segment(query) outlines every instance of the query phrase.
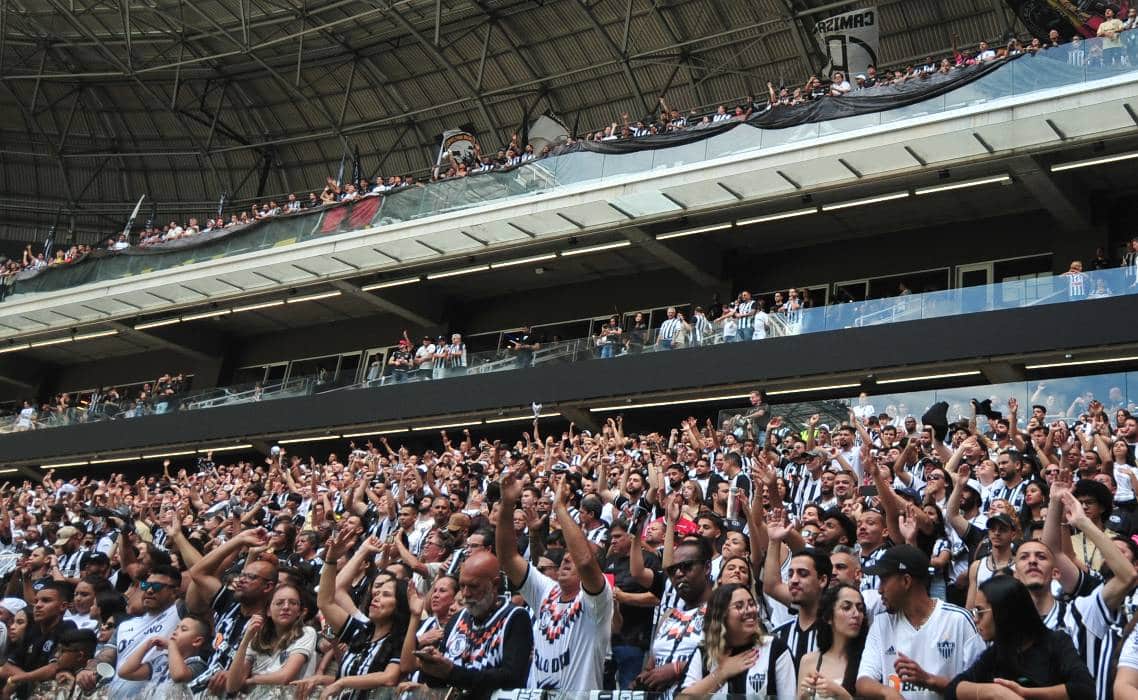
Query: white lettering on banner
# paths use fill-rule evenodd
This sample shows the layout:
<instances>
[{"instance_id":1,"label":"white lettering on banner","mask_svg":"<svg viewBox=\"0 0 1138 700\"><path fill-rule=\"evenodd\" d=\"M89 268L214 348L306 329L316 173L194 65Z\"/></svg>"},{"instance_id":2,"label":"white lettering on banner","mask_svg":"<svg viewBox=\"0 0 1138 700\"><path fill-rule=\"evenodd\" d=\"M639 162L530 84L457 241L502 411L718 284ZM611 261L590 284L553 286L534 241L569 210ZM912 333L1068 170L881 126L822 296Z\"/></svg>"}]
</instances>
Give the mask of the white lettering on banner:
<instances>
[{"instance_id":1,"label":"white lettering on banner","mask_svg":"<svg viewBox=\"0 0 1138 700\"><path fill-rule=\"evenodd\" d=\"M536 667L544 673L558 673L569 665L569 652L566 651L558 656L551 659L536 654L534 662Z\"/></svg>"},{"instance_id":2,"label":"white lettering on banner","mask_svg":"<svg viewBox=\"0 0 1138 700\"><path fill-rule=\"evenodd\" d=\"M819 46L829 59L823 71L827 79L833 71L845 71L847 80L853 85L856 74L865 72L869 65L876 65L879 51L879 28L876 19L877 7L870 7L844 13L818 21L813 28Z\"/></svg>"}]
</instances>

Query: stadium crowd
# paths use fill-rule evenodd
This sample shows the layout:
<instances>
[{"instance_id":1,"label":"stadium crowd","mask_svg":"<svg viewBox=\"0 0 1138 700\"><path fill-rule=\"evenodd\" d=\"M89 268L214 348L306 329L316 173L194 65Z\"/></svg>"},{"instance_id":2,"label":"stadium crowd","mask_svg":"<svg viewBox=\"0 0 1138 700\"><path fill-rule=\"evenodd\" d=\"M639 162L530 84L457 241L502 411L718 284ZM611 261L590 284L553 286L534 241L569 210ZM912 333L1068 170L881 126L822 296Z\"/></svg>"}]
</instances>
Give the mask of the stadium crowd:
<instances>
[{"instance_id":1,"label":"stadium crowd","mask_svg":"<svg viewBox=\"0 0 1138 700\"><path fill-rule=\"evenodd\" d=\"M793 424L755 390L747 409L720 424L690 418L654 433L627 433L619 416L598 429L544 435L538 420L512 444L441 432L438 448L415 452L384 437L317 460L274 447L265 461L222 464L209 453L192 465L134 479L59 478L49 470L42 483L0 488L0 568L7 570L0 607L3 697L220 698L366 698L371 690L442 688L480 699L504 689L580 690L630 688L672 695L745 694L780 698L1110 698L1138 694L1138 639L1129 634L1138 600L1135 446L1138 418L1091 400L1070 420L1034 404L1024 416L1016 400L973 402L969 417L949 423L949 404L934 404L921 418L876 413L862 396L832 430L815 415Z\"/></svg>"},{"instance_id":2,"label":"stadium crowd","mask_svg":"<svg viewBox=\"0 0 1138 700\"><path fill-rule=\"evenodd\" d=\"M421 186L429 183L518 167L532 160L553 156L581 141L624 140L703 128L729 120L746 120L754 114L799 105L820 99L872 93L888 87L927 80L971 66L1028 54L1053 55L1074 66L1138 66L1138 23L1138 9L1130 8L1125 19L1115 18L1111 8L1104 10L1108 15L1098 28L1101 41L1085 42L1078 36L1066 44L1054 29L1046 41L1035 37L1025 44L1015 38L997 49L982 40L975 49L957 49L954 35L952 54L937 60L931 55L922 63L882 70L872 65L854 77L837 70L828 77L813 73L801 86L767 83L767 95L745 97L736 105L720 104L710 111L693 108L685 112L668 104L665 96L659 96L657 108L638 120L626 112L603 129L567 136L561 143L541 145L540 151L514 133L510 141L492 153L483 151L476 141L468 155L458 158L450 152L430 171L428 179L416 179L415 175L364 176L345 182L329 175L322 190L284 195L282 201L255 202L247 209L201 220L193 216L183 224L149 222L135 233L125 232L109 238L99 248L116 253L135 246L146 248L253 223L266 218L291 215L306 210ZM93 251L89 245L77 245L55 251L54 255L35 254L30 243L19 259L3 260L0 269L0 281L6 282L25 269L35 271L80 261Z\"/></svg>"},{"instance_id":3,"label":"stadium crowd","mask_svg":"<svg viewBox=\"0 0 1138 700\"><path fill-rule=\"evenodd\" d=\"M131 386L116 387L108 386L85 392L62 392L36 406L31 400L27 400L8 418L10 423L8 427L11 432L20 432L45 427L116 417L131 418L145 415L162 414L177 407L176 399L189 389L192 377L180 372L163 374L153 381Z\"/></svg>"}]
</instances>

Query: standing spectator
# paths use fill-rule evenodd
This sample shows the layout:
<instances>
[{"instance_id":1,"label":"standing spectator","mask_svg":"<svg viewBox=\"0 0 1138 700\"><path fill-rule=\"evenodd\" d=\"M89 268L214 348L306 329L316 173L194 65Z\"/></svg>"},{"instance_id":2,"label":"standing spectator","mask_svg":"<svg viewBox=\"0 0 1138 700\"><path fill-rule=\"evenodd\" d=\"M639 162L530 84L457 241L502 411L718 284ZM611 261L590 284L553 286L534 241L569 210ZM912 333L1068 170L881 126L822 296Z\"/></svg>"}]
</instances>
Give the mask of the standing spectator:
<instances>
[{"instance_id":1,"label":"standing spectator","mask_svg":"<svg viewBox=\"0 0 1138 700\"><path fill-rule=\"evenodd\" d=\"M1123 21L1115 16L1117 9L1113 6L1108 6L1104 11L1104 20L1098 25L1097 36L1103 40L1103 61L1106 66L1121 65L1123 52L1121 35L1125 28Z\"/></svg>"},{"instance_id":2,"label":"standing spectator","mask_svg":"<svg viewBox=\"0 0 1138 700\"><path fill-rule=\"evenodd\" d=\"M413 365L415 369L415 374L422 379L431 379L433 375L433 365L436 352L436 346L431 340L430 336L424 336L420 347L416 349L413 359Z\"/></svg>"},{"instance_id":3,"label":"standing spectator","mask_svg":"<svg viewBox=\"0 0 1138 700\"><path fill-rule=\"evenodd\" d=\"M634 315L632 325L627 335L627 352L630 354L639 354L644 348L649 331L647 320L643 312L638 312Z\"/></svg>"},{"instance_id":4,"label":"standing spectator","mask_svg":"<svg viewBox=\"0 0 1138 700\"><path fill-rule=\"evenodd\" d=\"M510 348L515 354L517 366L521 368L530 367L534 364L534 353L541 348L541 337L533 332L533 328L528 324L523 327L521 331L513 335L508 341Z\"/></svg>"},{"instance_id":5,"label":"standing spectator","mask_svg":"<svg viewBox=\"0 0 1138 700\"><path fill-rule=\"evenodd\" d=\"M798 671L800 696L819 696L836 700L853 700L857 673L869 626L863 596L855 584L841 583L829 588L823 596L819 615L818 650L803 656Z\"/></svg>"},{"instance_id":6,"label":"standing spectator","mask_svg":"<svg viewBox=\"0 0 1138 700\"><path fill-rule=\"evenodd\" d=\"M1138 237L1135 237L1129 242L1127 251L1122 258L1121 265L1125 270L1125 274L1130 283L1131 287L1138 286ZM27 401L24 406L28 406Z\"/></svg>"},{"instance_id":7,"label":"standing spectator","mask_svg":"<svg viewBox=\"0 0 1138 700\"><path fill-rule=\"evenodd\" d=\"M708 604L703 644L692 657L683 685L683 695L708 695L724 693L752 696L767 696L782 700L794 700L796 693L795 670L790 652L778 638L767 635L759 618L759 608L752 593L747 587L737 584L729 584L718 587Z\"/></svg>"},{"instance_id":8,"label":"standing spectator","mask_svg":"<svg viewBox=\"0 0 1138 700\"><path fill-rule=\"evenodd\" d=\"M391 372L395 382L399 383L407 380L415 370L414 357L411 351L411 341L405 337L400 340L397 348L393 349L391 353L387 364L391 368Z\"/></svg>"},{"instance_id":9,"label":"standing spectator","mask_svg":"<svg viewBox=\"0 0 1138 700\"><path fill-rule=\"evenodd\" d=\"M690 661L703 641L707 603L712 593L710 574L712 554L711 546L704 539L688 538L676 547L671 564L664 569L676 595L676 604L663 611L650 647L646 670L637 677L637 686L663 693L669 697L679 690ZM640 541L632 546L639 549Z\"/></svg>"},{"instance_id":10,"label":"standing spectator","mask_svg":"<svg viewBox=\"0 0 1138 700\"><path fill-rule=\"evenodd\" d=\"M620 345L622 330L618 321L618 317L614 315L602 326L597 336L597 344L600 349L600 358L605 359L615 356L616 350Z\"/></svg>"},{"instance_id":11,"label":"standing spectator","mask_svg":"<svg viewBox=\"0 0 1138 700\"><path fill-rule=\"evenodd\" d=\"M246 625L253 615L263 614L278 580L278 571L274 556L264 555L247 558L239 575L235 578L231 587L223 585L219 577L223 566L234 557L250 547L267 547L268 533L262 527L242 531L207 554L189 569L191 582L185 598L188 611L201 615L212 613L215 640L206 672L197 677L190 687L198 695L224 696L232 657L239 645Z\"/></svg>"},{"instance_id":12,"label":"standing spectator","mask_svg":"<svg viewBox=\"0 0 1138 700\"><path fill-rule=\"evenodd\" d=\"M1066 632L1047 629L1039 617L1027 588L1013 577L1002 575L986 581L977 592L974 605L970 610L982 640L990 644L969 668L954 678L944 694L947 700L987 697L991 692L1001 696L1010 690L1015 696L1026 697L1028 687L1039 697L1047 697L1049 693L1060 693L1069 700L1094 700L1095 685L1086 666L1079 660L1070 636Z\"/></svg>"},{"instance_id":13,"label":"standing spectator","mask_svg":"<svg viewBox=\"0 0 1138 700\"><path fill-rule=\"evenodd\" d=\"M1078 300L1086 298L1091 291L1088 277L1083 271L1083 265L1081 261L1076 260L1071 262L1069 269L1061 275L1067 278L1068 286L1068 300Z\"/></svg>"},{"instance_id":14,"label":"standing spectator","mask_svg":"<svg viewBox=\"0 0 1138 700\"><path fill-rule=\"evenodd\" d=\"M521 494L521 483L513 473L506 473L501 482L502 497L496 525L496 548L510 583L517 588L535 614L534 631L535 646L528 687L566 691L583 691L602 687L603 663L608 654L613 611L613 594L602 572L591 545L570 514L568 508L569 489L568 478L561 477L555 489L554 516L561 527L567 554L562 561L554 580L537 571L518 554L512 533L512 516Z\"/></svg>"},{"instance_id":15,"label":"standing spectator","mask_svg":"<svg viewBox=\"0 0 1138 700\"><path fill-rule=\"evenodd\" d=\"M668 307L666 311L666 319L661 325L658 332L659 336L657 342L657 348L664 350L669 350L677 347L677 338L680 334L683 324L682 319L678 317L675 307Z\"/></svg>"},{"instance_id":16,"label":"standing spectator","mask_svg":"<svg viewBox=\"0 0 1138 700\"><path fill-rule=\"evenodd\" d=\"M877 614L871 626L859 668L856 686L857 695L868 698L923 698L944 693L953 679L970 666L983 650L983 644L969 613L962 608L928 597L929 559L922 551L910 545L899 545L888 549L866 573L881 578L879 589L885 611Z\"/></svg>"}]
</instances>

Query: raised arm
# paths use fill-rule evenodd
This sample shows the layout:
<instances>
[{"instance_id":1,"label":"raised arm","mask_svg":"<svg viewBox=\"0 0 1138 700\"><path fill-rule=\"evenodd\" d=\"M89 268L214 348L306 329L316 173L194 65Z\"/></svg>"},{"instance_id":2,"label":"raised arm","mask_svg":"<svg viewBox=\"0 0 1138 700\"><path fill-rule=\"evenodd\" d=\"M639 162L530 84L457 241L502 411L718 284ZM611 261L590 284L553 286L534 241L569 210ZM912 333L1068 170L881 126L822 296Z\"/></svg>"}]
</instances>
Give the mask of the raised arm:
<instances>
[{"instance_id":1,"label":"raised arm","mask_svg":"<svg viewBox=\"0 0 1138 700\"><path fill-rule=\"evenodd\" d=\"M1110 611L1117 612L1138 580L1138 571L1113 543L1110 538L1087 517L1081 505L1071 492L1064 492L1061 497L1066 510L1068 523L1082 532L1103 555L1104 563L1114 575L1105 583L1102 594L1103 599Z\"/></svg>"},{"instance_id":2,"label":"raised arm","mask_svg":"<svg viewBox=\"0 0 1138 700\"><path fill-rule=\"evenodd\" d=\"M188 611L200 614L208 611L213 599L221 589L222 583L219 578L223 565L233 556L246 547L265 546L268 542L268 534L263 528L242 531L207 554L189 569L189 574L191 579L186 598Z\"/></svg>"},{"instance_id":3,"label":"raised arm","mask_svg":"<svg viewBox=\"0 0 1138 700\"><path fill-rule=\"evenodd\" d=\"M607 584L593 547L578 524L574 522L568 510L569 484L563 478L555 494L554 512L561 527L567 551L577 569L582 589L590 595L598 595L603 592Z\"/></svg>"},{"instance_id":4,"label":"raised arm","mask_svg":"<svg viewBox=\"0 0 1138 700\"><path fill-rule=\"evenodd\" d=\"M517 550L517 544L513 536L513 515L521 496L522 486L513 471L508 470L502 473L501 484L501 501L498 516L498 520L495 524L495 547L499 562L510 583L516 587L522 585L528 570L528 564ZM559 523L562 516L558 513ZM535 420L535 431L537 425Z\"/></svg>"},{"instance_id":5,"label":"raised arm","mask_svg":"<svg viewBox=\"0 0 1138 700\"><path fill-rule=\"evenodd\" d=\"M342 630L349 618L351 613L336 601L337 575L338 562L346 555L349 546L354 539L357 533L356 529L346 528L334 535L330 541L326 551L326 560L322 568L318 591L317 604L320 611L323 615L327 624L338 633Z\"/></svg>"}]
</instances>

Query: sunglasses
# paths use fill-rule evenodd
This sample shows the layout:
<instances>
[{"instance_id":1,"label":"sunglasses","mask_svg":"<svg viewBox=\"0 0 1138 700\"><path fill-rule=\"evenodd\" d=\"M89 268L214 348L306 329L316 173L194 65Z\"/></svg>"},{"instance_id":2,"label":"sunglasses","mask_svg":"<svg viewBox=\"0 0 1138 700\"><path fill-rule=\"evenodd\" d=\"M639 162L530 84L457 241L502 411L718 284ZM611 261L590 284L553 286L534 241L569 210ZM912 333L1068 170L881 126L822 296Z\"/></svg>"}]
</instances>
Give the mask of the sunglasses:
<instances>
[{"instance_id":1,"label":"sunglasses","mask_svg":"<svg viewBox=\"0 0 1138 700\"><path fill-rule=\"evenodd\" d=\"M694 567L702 563L702 562L695 560L687 560L689 561L677 562L665 568L666 573L670 576L680 573L688 573L694 569Z\"/></svg>"},{"instance_id":2,"label":"sunglasses","mask_svg":"<svg viewBox=\"0 0 1138 700\"><path fill-rule=\"evenodd\" d=\"M152 591L153 592L159 592L171 584L159 582L154 582L144 581L139 583L140 589L144 592Z\"/></svg>"}]
</instances>

